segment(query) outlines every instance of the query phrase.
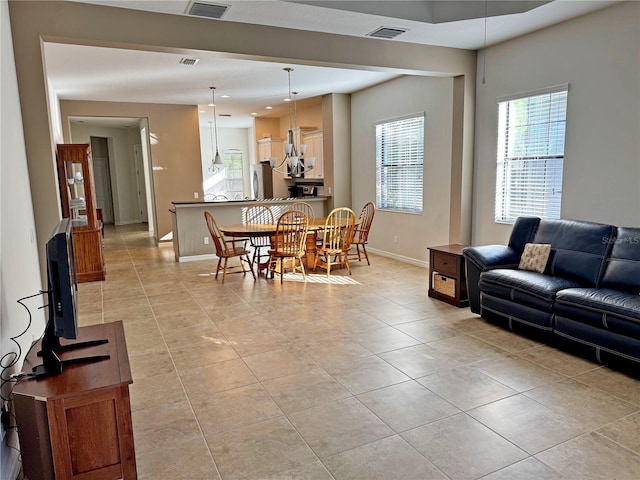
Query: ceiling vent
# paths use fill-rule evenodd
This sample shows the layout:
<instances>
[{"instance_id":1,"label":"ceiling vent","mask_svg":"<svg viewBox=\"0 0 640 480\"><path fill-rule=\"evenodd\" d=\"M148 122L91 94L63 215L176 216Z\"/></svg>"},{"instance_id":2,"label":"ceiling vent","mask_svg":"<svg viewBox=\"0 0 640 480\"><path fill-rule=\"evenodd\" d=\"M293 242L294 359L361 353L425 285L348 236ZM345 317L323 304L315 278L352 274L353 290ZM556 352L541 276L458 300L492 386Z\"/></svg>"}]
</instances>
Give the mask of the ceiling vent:
<instances>
[{"instance_id":1,"label":"ceiling vent","mask_svg":"<svg viewBox=\"0 0 640 480\"><path fill-rule=\"evenodd\" d=\"M221 19L228 9L229 7L228 5L216 4L198 1L193 1L188 9L187 14L195 16L204 17L216 19Z\"/></svg>"},{"instance_id":2,"label":"ceiling vent","mask_svg":"<svg viewBox=\"0 0 640 480\"><path fill-rule=\"evenodd\" d=\"M381 27L366 35L375 38L392 39L401 34L406 32L408 30L399 28L387 27Z\"/></svg>"},{"instance_id":3,"label":"ceiling vent","mask_svg":"<svg viewBox=\"0 0 640 480\"><path fill-rule=\"evenodd\" d=\"M181 64L188 66L192 66L196 65L199 61L199 60L200 59L183 57L179 62Z\"/></svg>"},{"instance_id":4,"label":"ceiling vent","mask_svg":"<svg viewBox=\"0 0 640 480\"><path fill-rule=\"evenodd\" d=\"M229 114L219 114L220 117L230 117L233 115Z\"/></svg>"}]
</instances>

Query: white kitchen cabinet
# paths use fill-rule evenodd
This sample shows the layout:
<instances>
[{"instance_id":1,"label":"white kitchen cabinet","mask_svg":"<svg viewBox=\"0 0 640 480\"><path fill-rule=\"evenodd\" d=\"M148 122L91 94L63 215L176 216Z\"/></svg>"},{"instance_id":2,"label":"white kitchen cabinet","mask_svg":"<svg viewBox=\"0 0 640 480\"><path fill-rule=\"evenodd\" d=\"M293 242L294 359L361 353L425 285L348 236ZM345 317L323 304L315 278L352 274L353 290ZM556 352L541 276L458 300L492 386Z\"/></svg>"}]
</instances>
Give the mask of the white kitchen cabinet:
<instances>
[{"instance_id":1,"label":"white kitchen cabinet","mask_svg":"<svg viewBox=\"0 0 640 480\"><path fill-rule=\"evenodd\" d=\"M316 131L304 133L302 138L307 147L305 158L315 157L315 165L313 169L305 173L305 179L316 178L320 179L324 178L323 145L323 131L317 130Z\"/></svg>"}]
</instances>

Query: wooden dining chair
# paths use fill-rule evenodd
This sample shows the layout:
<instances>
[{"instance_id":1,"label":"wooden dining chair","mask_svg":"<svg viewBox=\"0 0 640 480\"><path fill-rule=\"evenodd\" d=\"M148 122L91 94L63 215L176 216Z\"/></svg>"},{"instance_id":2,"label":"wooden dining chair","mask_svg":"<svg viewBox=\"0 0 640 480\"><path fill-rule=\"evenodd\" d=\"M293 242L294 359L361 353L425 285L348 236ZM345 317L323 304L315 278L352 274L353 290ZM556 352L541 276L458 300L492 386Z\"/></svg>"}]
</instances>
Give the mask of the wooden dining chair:
<instances>
[{"instance_id":1,"label":"wooden dining chair","mask_svg":"<svg viewBox=\"0 0 640 480\"><path fill-rule=\"evenodd\" d=\"M285 269L285 259L291 259L293 266L293 274L299 265L306 282L306 273L302 259L305 254L305 244L307 235L309 219L303 211L291 210L284 213L278 220L275 235L272 240L272 247L269 251L270 257L268 266L272 279L278 270L280 274L280 283L283 284L283 277Z\"/></svg>"},{"instance_id":2,"label":"wooden dining chair","mask_svg":"<svg viewBox=\"0 0 640 480\"><path fill-rule=\"evenodd\" d=\"M367 202L364 206L359 216L359 220L354 230L354 234L351 246L355 246L355 251L350 251L349 255L353 258L357 258L360 262L361 260L360 245L369 266L370 263L366 249L366 245L368 242L368 236L375 213L375 204L372 202Z\"/></svg>"},{"instance_id":3,"label":"wooden dining chair","mask_svg":"<svg viewBox=\"0 0 640 480\"><path fill-rule=\"evenodd\" d=\"M245 270L243 262L246 262L252 275L255 281L256 278L252 268L248 253L246 249L243 241L239 241L235 239L226 239L220 230L211 212L205 211L204 215L210 235L214 244L218 260L215 277L217 279L221 266L223 270L222 283L224 283L227 273L242 273L246 276L247 270ZM241 271L228 272L228 268L238 268L236 267L227 267L228 259L236 257L239 258Z\"/></svg>"},{"instance_id":4,"label":"wooden dining chair","mask_svg":"<svg viewBox=\"0 0 640 480\"><path fill-rule=\"evenodd\" d=\"M315 217L314 211L312 205L306 202L298 201L299 202L295 202L290 205L289 210L294 210L303 211L311 221Z\"/></svg>"},{"instance_id":5,"label":"wooden dining chair","mask_svg":"<svg viewBox=\"0 0 640 480\"><path fill-rule=\"evenodd\" d=\"M348 252L353 239L355 220L355 212L349 208L343 207L332 210L326 219L322 234L322 242L318 246L314 265L314 269L318 267L324 268L327 272L327 276L330 276L331 265L345 265L349 273L351 273L348 257Z\"/></svg>"},{"instance_id":6,"label":"wooden dining chair","mask_svg":"<svg viewBox=\"0 0 640 480\"><path fill-rule=\"evenodd\" d=\"M245 224L262 224L271 225L276 224L272 210L266 204L257 204L249 207L245 210L244 221ZM248 240L253 250L252 258L251 262L252 266L257 262L256 272L260 273L261 257L269 255L263 255L263 250L269 248L271 245L269 236L265 236L261 237L252 237Z\"/></svg>"}]
</instances>

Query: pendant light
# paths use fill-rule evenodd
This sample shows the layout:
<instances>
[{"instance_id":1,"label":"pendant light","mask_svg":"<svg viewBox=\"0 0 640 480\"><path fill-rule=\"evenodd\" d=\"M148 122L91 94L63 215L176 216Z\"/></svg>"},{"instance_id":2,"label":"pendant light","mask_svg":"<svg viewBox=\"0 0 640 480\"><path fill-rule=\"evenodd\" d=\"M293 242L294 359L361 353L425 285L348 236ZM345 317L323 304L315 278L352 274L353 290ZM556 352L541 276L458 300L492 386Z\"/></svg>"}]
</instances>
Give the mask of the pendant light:
<instances>
[{"instance_id":1,"label":"pendant light","mask_svg":"<svg viewBox=\"0 0 640 480\"><path fill-rule=\"evenodd\" d=\"M213 119L213 132L211 132L212 148L212 163L209 169L210 173L218 173L224 169L224 164L220 156L218 149L217 121L215 98L215 91L216 87L211 86L210 89L212 93ZM213 142L213 138L215 132L215 155L214 153ZM210 132L211 130L211 121L210 124Z\"/></svg>"}]
</instances>

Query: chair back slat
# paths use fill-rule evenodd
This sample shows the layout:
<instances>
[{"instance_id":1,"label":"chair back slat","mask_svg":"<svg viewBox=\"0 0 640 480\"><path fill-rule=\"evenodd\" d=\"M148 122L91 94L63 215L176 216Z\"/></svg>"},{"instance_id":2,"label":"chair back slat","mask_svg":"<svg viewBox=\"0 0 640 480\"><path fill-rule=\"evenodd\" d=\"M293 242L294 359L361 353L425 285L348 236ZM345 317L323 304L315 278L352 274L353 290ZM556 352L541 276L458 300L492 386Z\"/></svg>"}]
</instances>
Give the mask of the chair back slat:
<instances>
[{"instance_id":1,"label":"chair back slat","mask_svg":"<svg viewBox=\"0 0 640 480\"><path fill-rule=\"evenodd\" d=\"M301 211L305 213L309 219L315 218L315 216L313 208L309 203L299 201L301 202L295 202L290 205L289 209L290 211L294 210Z\"/></svg>"},{"instance_id":2,"label":"chair back slat","mask_svg":"<svg viewBox=\"0 0 640 480\"><path fill-rule=\"evenodd\" d=\"M348 250L353 238L355 219L355 212L348 208L343 207L334 209L330 213L326 219L323 231L323 248L330 250Z\"/></svg>"},{"instance_id":3,"label":"chair back slat","mask_svg":"<svg viewBox=\"0 0 640 480\"><path fill-rule=\"evenodd\" d=\"M294 256L303 256L308 228L308 217L304 211L291 210L284 213L279 219L277 225L273 248L274 248L277 254Z\"/></svg>"},{"instance_id":4,"label":"chair back slat","mask_svg":"<svg viewBox=\"0 0 640 480\"><path fill-rule=\"evenodd\" d=\"M368 239L369 230L370 230L375 213L375 204L371 202L367 202L364 206L360 214L359 219L359 224L356 229L355 241L359 243L367 243Z\"/></svg>"}]
</instances>

